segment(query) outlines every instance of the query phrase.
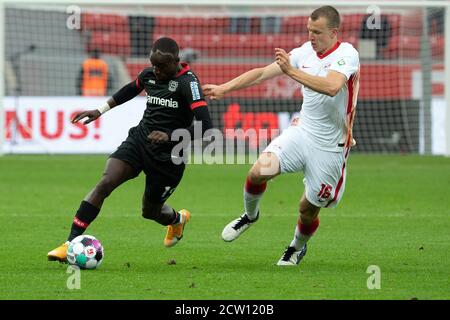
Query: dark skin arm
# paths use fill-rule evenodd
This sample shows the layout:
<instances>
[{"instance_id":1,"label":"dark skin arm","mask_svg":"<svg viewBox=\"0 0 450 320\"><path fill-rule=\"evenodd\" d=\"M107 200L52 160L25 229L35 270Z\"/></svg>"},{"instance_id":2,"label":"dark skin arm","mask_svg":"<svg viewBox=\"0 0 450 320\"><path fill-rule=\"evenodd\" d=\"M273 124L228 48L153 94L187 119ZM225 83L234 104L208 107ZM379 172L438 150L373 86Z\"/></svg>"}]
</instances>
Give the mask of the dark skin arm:
<instances>
[{"instance_id":1,"label":"dark skin arm","mask_svg":"<svg viewBox=\"0 0 450 320\"><path fill-rule=\"evenodd\" d=\"M83 122L84 126L99 118L102 114L96 109L92 109L94 110L89 110L77 113L71 121L72 123L76 123L86 118L88 119ZM153 143L164 143L169 141L169 137L167 133L159 131L154 131L149 134L148 139ZM128 90L135 90L128 93L129 95L124 99L126 100L135 96L140 92L139 88L131 88ZM115 107L120 104L118 104L112 96L107 102L111 109ZM126 101L121 101L120 105ZM128 85L129 86L135 83L134 82Z\"/></svg>"},{"instance_id":2,"label":"dark skin arm","mask_svg":"<svg viewBox=\"0 0 450 320\"><path fill-rule=\"evenodd\" d=\"M93 121L97 120L101 115L101 113L96 109L92 110L90 110L77 113L73 118L71 121L72 123L76 123L83 119L87 117L88 119L83 122L84 125L86 125ZM112 97L110 98L109 98L107 102L111 108L118 106Z\"/></svg>"},{"instance_id":3,"label":"dark skin arm","mask_svg":"<svg viewBox=\"0 0 450 320\"><path fill-rule=\"evenodd\" d=\"M84 125L86 125L93 121L97 119L101 116L100 112L96 109L92 110L81 112L75 115L71 122L76 123L83 119L87 117L88 119L83 122ZM148 135L148 139L153 143L164 143L169 141L169 137L168 137L167 133L160 131L153 131ZM107 101L111 108L115 107L117 105L113 98L111 98Z\"/></svg>"},{"instance_id":4,"label":"dark skin arm","mask_svg":"<svg viewBox=\"0 0 450 320\"><path fill-rule=\"evenodd\" d=\"M138 95L143 89L139 84L138 86L138 80L129 83L124 86L111 97L109 98L107 102L110 108L113 108L126 102L132 99ZM102 114L96 109L90 110L77 113L72 119L72 123L76 123L85 118L89 118L82 123L86 125L99 118Z\"/></svg>"}]
</instances>

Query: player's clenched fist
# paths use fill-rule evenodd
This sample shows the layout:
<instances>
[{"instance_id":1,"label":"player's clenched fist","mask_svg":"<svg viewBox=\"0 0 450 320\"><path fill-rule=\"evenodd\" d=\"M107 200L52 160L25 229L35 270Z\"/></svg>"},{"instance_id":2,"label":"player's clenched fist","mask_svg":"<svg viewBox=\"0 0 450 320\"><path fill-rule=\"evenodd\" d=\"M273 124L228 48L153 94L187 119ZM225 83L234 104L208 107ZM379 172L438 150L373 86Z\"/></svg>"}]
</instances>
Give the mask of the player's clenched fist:
<instances>
[{"instance_id":1,"label":"player's clenched fist","mask_svg":"<svg viewBox=\"0 0 450 320\"><path fill-rule=\"evenodd\" d=\"M276 62L280 67L285 74L286 72L292 68L292 65L290 63L289 54L283 49L279 48L275 48L275 58Z\"/></svg>"},{"instance_id":2,"label":"player's clenched fist","mask_svg":"<svg viewBox=\"0 0 450 320\"><path fill-rule=\"evenodd\" d=\"M168 137L167 133L160 131L153 131L148 135L148 139L153 143L164 143L169 141L169 137Z\"/></svg>"}]
</instances>

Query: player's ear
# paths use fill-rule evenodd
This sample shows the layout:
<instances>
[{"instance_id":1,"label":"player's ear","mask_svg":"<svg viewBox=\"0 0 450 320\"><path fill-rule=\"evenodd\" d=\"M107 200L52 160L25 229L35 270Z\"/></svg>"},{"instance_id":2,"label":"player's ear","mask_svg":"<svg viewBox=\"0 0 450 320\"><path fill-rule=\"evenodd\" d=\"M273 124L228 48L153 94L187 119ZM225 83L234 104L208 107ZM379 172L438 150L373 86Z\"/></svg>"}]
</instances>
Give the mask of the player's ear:
<instances>
[{"instance_id":1,"label":"player's ear","mask_svg":"<svg viewBox=\"0 0 450 320\"><path fill-rule=\"evenodd\" d=\"M338 28L334 28L333 27L332 32L333 37L337 37L338 32Z\"/></svg>"},{"instance_id":2,"label":"player's ear","mask_svg":"<svg viewBox=\"0 0 450 320\"><path fill-rule=\"evenodd\" d=\"M153 64L152 61L153 52L150 52L149 57L148 58L150 63Z\"/></svg>"}]
</instances>

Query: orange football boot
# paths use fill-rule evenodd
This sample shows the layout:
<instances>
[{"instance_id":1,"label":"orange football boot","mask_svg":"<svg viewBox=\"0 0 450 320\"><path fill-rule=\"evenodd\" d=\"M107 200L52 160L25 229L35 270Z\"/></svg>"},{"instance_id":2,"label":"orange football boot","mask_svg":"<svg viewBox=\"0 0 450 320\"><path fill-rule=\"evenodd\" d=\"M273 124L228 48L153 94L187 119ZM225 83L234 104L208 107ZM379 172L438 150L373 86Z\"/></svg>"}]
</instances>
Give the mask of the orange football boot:
<instances>
[{"instance_id":1,"label":"orange football boot","mask_svg":"<svg viewBox=\"0 0 450 320\"><path fill-rule=\"evenodd\" d=\"M67 260L67 251L69 244L68 240L67 242L66 242L60 246L54 249L48 253L48 259L49 261L53 261L66 262Z\"/></svg>"},{"instance_id":2,"label":"orange football boot","mask_svg":"<svg viewBox=\"0 0 450 320\"><path fill-rule=\"evenodd\" d=\"M178 241L182 239L185 226L189 221L190 219L190 212L184 209L183 209L179 211L181 222L177 223L178 224L169 225L167 231L164 241L164 245L167 247L171 247L175 245Z\"/></svg>"}]
</instances>

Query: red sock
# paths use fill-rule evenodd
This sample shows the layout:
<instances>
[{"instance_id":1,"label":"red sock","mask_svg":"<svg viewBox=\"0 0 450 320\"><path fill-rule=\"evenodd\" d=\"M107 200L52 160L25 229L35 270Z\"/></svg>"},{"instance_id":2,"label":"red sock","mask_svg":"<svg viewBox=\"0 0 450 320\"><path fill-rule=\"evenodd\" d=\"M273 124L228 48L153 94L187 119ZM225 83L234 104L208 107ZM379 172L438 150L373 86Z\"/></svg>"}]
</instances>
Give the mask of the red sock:
<instances>
[{"instance_id":1,"label":"red sock","mask_svg":"<svg viewBox=\"0 0 450 320\"><path fill-rule=\"evenodd\" d=\"M259 205L260 199L261 199L266 188L267 183L265 182L259 185L251 183L250 179L247 177L244 188L244 204L245 212L250 219L254 220L258 218Z\"/></svg>"},{"instance_id":2,"label":"red sock","mask_svg":"<svg viewBox=\"0 0 450 320\"><path fill-rule=\"evenodd\" d=\"M304 224L299 221L298 223L298 227L302 235L310 236L316 231L319 226L319 218L314 219L310 225L308 225Z\"/></svg>"},{"instance_id":3,"label":"red sock","mask_svg":"<svg viewBox=\"0 0 450 320\"><path fill-rule=\"evenodd\" d=\"M251 194L256 195L263 193L265 191L267 184L268 183L264 182L261 184L252 184L249 177L247 177L245 184L245 191Z\"/></svg>"}]
</instances>

